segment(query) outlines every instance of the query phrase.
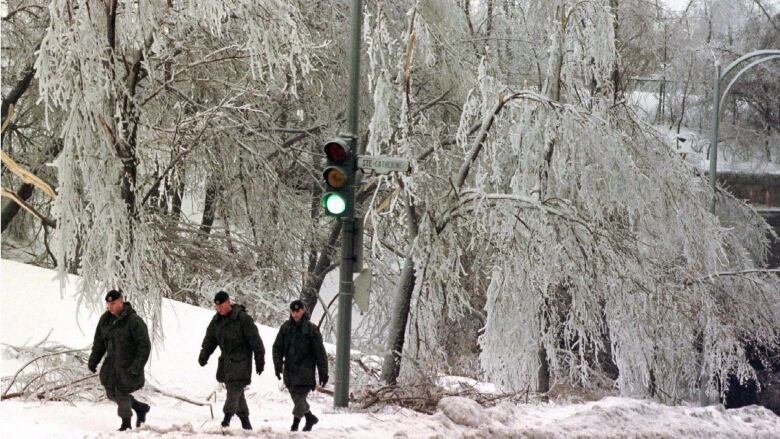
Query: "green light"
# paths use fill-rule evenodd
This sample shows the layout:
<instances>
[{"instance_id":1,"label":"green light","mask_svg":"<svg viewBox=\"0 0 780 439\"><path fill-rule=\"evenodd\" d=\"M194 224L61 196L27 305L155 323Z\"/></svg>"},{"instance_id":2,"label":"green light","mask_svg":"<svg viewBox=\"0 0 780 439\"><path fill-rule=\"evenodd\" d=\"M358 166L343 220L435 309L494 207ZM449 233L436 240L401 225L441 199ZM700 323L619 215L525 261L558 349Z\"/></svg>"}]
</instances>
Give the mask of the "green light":
<instances>
[{"instance_id":1,"label":"green light","mask_svg":"<svg viewBox=\"0 0 780 439\"><path fill-rule=\"evenodd\" d=\"M337 193L330 192L325 194L322 198L322 204L328 214L337 216L343 214L346 209L346 201L343 196Z\"/></svg>"}]
</instances>

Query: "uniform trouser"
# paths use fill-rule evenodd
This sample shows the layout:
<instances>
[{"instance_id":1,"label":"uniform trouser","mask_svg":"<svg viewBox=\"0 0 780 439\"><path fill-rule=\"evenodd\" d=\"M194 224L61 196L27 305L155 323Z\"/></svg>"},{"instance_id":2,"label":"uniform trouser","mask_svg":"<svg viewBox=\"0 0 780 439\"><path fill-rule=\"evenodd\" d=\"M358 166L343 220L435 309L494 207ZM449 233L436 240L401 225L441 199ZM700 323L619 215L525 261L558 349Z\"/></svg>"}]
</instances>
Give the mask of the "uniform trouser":
<instances>
[{"instance_id":1,"label":"uniform trouser","mask_svg":"<svg viewBox=\"0 0 780 439\"><path fill-rule=\"evenodd\" d=\"M229 383L226 382L227 394L223 409L224 414L235 414L241 417L248 416L249 412L244 393L245 385L238 383Z\"/></svg>"},{"instance_id":2,"label":"uniform trouser","mask_svg":"<svg viewBox=\"0 0 780 439\"><path fill-rule=\"evenodd\" d=\"M124 392L118 388L106 386L105 389L107 398L112 401L116 402L118 406L117 411L118 416L123 419L132 417L132 405L134 400L131 394Z\"/></svg>"},{"instance_id":3,"label":"uniform trouser","mask_svg":"<svg viewBox=\"0 0 780 439\"><path fill-rule=\"evenodd\" d=\"M311 410L307 401L308 389L294 389L290 389L290 393L293 403L294 403L293 412L294 417L299 418L303 416Z\"/></svg>"}]
</instances>

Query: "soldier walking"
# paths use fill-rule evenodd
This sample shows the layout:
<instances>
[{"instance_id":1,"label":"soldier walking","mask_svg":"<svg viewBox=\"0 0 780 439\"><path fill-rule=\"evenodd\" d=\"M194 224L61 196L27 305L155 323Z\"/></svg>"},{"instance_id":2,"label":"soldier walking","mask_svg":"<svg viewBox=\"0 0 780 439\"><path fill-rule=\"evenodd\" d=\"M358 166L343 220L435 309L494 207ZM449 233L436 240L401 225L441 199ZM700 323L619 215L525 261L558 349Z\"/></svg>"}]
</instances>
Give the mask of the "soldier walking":
<instances>
[{"instance_id":1,"label":"soldier walking","mask_svg":"<svg viewBox=\"0 0 780 439\"><path fill-rule=\"evenodd\" d=\"M308 393L315 389L315 365L318 370L320 387L324 387L328 380L328 362L321 334L317 326L311 323L306 315L304 304L299 300L295 300L290 305L290 319L283 324L280 329L273 345L273 357L275 373L278 380L284 375L284 383L290 393L294 405L291 431L297 431L302 417L307 419L302 431L310 431L318 421L317 417L311 413L307 398Z\"/></svg>"},{"instance_id":2,"label":"soldier walking","mask_svg":"<svg viewBox=\"0 0 780 439\"><path fill-rule=\"evenodd\" d=\"M105 296L107 311L101 316L96 329L91 354L88 361L88 369L95 374L98 365L105 354L105 359L100 370L100 382L104 387L108 399L117 403L117 412L122 421L119 431L131 430L132 409L136 412L137 418L136 427L140 426L146 419L146 415L150 410L150 406L135 399L131 394L144 386L144 367L150 355L151 347L146 324L136 313L129 302L125 302L121 291L111 289Z\"/></svg>"},{"instance_id":3,"label":"soldier walking","mask_svg":"<svg viewBox=\"0 0 780 439\"><path fill-rule=\"evenodd\" d=\"M223 409L224 418L220 425L228 428L233 414L238 415L243 429L252 430L249 418L249 412L244 393L244 388L251 383L252 356L254 352L256 371L259 376L264 370L264 347L256 325L243 306L232 303L228 294L220 290L214 297L216 313L207 328L198 361L201 366L205 366L210 356L218 345L221 351L216 376L217 381L226 385L227 394Z\"/></svg>"}]
</instances>

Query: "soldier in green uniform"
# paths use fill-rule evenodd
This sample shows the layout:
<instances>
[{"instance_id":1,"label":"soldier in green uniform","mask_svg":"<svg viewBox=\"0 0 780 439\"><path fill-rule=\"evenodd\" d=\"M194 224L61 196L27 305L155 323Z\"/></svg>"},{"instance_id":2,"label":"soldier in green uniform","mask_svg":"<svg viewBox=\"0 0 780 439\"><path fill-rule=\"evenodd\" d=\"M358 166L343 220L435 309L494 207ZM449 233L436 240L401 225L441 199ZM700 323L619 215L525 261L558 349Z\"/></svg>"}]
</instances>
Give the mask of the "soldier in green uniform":
<instances>
[{"instance_id":1,"label":"soldier in green uniform","mask_svg":"<svg viewBox=\"0 0 780 439\"><path fill-rule=\"evenodd\" d=\"M290 305L290 319L283 324L280 329L273 345L273 358L276 378L281 379L283 374L285 385L289 391L294 404L291 431L297 431L301 418L305 417L306 421L303 431L310 431L319 420L311 411L306 399L309 392L315 389L315 365L318 370L320 387L324 387L328 380L328 362L321 334L317 326L311 323L305 312L304 304L299 300L295 300Z\"/></svg>"},{"instance_id":2,"label":"soldier in green uniform","mask_svg":"<svg viewBox=\"0 0 780 439\"><path fill-rule=\"evenodd\" d=\"M214 296L215 308L217 312L208 326L202 345L198 361L201 366L205 366L210 356L218 345L221 351L216 375L217 381L226 385L227 394L223 409L224 417L221 425L228 428L233 414L238 415L243 429L252 430L249 418L249 412L244 393L244 388L251 383L253 352L257 375L262 374L264 367L264 347L256 325L243 306L232 303L227 292L221 291Z\"/></svg>"},{"instance_id":3,"label":"soldier in green uniform","mask_svg":"<svg viewBox=\"0 0 780 439\"><path fill-rule=\"evenodd\" d=\"M108 399L117 403L118 407L117 412L122 421L119 431L131 429L132 408L137 414L137 427L145 422L150 406L135 399L131 394L144 386L144 367L150 355L151 347L146 324L136 313L129 302L125 302L121 291L111 290L105 296L107 311L101 316L96 329L91 354L88 361L88 369L95 374L98 364L106 355L100 370L100 382L104 386Z\"/></svg>"}]
</instances>

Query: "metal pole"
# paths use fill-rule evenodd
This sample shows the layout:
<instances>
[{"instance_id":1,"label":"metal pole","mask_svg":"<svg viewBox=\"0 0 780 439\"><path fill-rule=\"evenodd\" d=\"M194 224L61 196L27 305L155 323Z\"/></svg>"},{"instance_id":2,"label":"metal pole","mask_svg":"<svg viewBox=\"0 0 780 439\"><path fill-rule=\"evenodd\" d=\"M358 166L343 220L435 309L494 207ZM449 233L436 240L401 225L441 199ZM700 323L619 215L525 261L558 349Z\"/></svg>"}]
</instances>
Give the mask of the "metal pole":
<instances>
[{"instance_id":1,"label":"metal pole","mask_svg":"<svg viewBox=\"0 0 780 439\"><path fill-rule=\"evenodd\" d=\"M709 208L711 213L715 214L716 189L718 140L720 93L721 67L719 63L715 63L713 98L713 109L711 142L709 152L709 169L710 187L711 191ZM708 380L708 375L706 365L706 358L707 330L706 324L702 331L702 342L700 358L699 391L700 406L707 406L709 403L709 399L706 393L706 387Z\"/></svg>"},{"instance_id":2,"label":"metal pole","mask_svg":"<svg viewBox=\"0 0 780 439\"><path fill-rule=\"evenodd\" d=\"M338 309L336 364L336 370L334 400L334 407L347 407L349 402L349 366L351 343L351 314L354 289L353 282L355 211L356 158L359 151L358 130L359 77L362 13L362 0L353 0L351 14L351 30L349 76L349 96L347 114L349 134L352 142L350 158L351 162L347 165L350 185L347 195L347 214L342 217L342 239Z\"/></svg>"},{"instance_id":3,"label":"metal pole","mask_svg":"<svg viewBox=\"0 0 780 439\"><path fill-rule=\"evenodd\" d=\"M350 54L349 77L349 97L347 115L348 128L353 138L354 146L358 146L357 136L358 134L359 86L360 66L361 35L362 15L362 0L353 0L351 14L351 33Z\"/></svg>"},{"instance_id":4,"label":"metal pole","mask_svg":"<svg viewBox=\"0 0 780 439\"><path fill-rule=\"evenodd\" d=\"M353 295L353 236L354 218L348 215L342 218L342 259L341 257L338 311L336 357L336 371L334 401L334 407L347 407L349 402L349 362L351 339L351 314Z\"/></svg>"},{"instance_id":5,"label":"metal pole","mask_svg":"<svg viewBox=\"0 0 780 439\"><path fill-rule=\"evenodd\" d=\"M711 141L709 153L709 172L711 193L710 206L710 213L715 213L717 165L718 139L719 119L720 97L721 66L716 62L715 69L713 99L713 109Z\"/></svg>"}]
</instances>

